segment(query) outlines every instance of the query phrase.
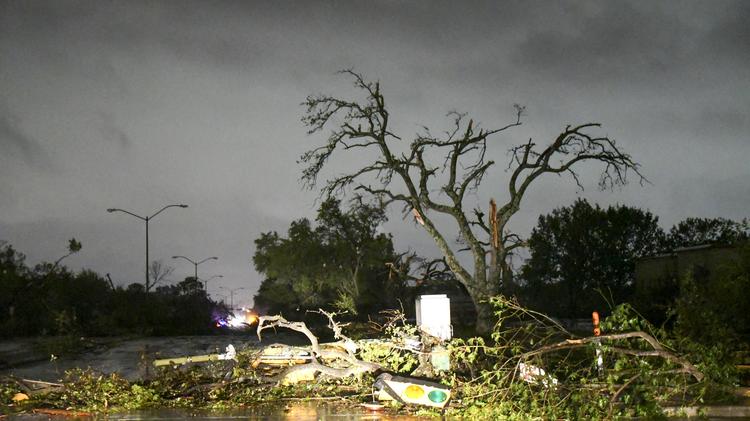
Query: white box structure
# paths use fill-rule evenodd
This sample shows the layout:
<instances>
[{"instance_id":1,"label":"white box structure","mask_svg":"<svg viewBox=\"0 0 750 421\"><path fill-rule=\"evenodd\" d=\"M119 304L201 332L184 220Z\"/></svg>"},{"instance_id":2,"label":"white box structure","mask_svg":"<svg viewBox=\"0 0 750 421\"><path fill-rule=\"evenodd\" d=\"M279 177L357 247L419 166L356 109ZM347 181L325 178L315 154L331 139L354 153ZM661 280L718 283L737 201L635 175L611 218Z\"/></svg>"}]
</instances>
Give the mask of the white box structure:
<instances>
[{"instance_id":1,"label":"white box structure","mask_svg":"<svg viewBox=\"0 0 750 421\"><path fill-rule=\"evenodd\" d=\"M449 340L452 336L452 330L450 310L450 299L444 294L438 294L434 295L422 295L417 297L416 302L416 316L417 326L428 333L443 340Z\"/></svg>"}]
</instances>

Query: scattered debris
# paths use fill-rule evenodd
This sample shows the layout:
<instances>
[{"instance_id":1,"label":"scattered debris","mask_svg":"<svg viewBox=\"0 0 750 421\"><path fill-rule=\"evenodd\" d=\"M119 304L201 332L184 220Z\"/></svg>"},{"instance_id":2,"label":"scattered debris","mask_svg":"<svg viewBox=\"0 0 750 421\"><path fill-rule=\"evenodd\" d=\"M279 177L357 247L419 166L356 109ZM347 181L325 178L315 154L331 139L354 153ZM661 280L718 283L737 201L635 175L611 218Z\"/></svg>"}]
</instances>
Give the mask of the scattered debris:
<instances>
[{"instance_id":1,"label":"scattered debris","mask_svg":"<svg viewBox=\"0 0 750 421\"><path fill-rule=\"evenodd\" d=\"M430 362L433 368L438 371L450 371L450 353L448 349L441 345L436 345L438 346L433 347L430 353Z\"/></svg>"},{"instance_id":2,"label":"scattered debris","mask_svg":"<svg viewBox=\"0 0 750 421\"><path fill-rule=\"evenodd\" d=\"M433 295L420 295L415 301L417 325L421 331L445 341L450 340L452 336L452 330L450 311L450 300L446 294L437 294Z\"/></svg>"},{"instance_id":3,"label":"scattered debris","mask_svg":"<svg viewBox=\"0 0 750 421\"><path fill-rule=\"evenodd\" d=\"M341 340L341 342L322 348L317 338L307 327L304 322L290 322L281 316L261 316L259 319L257 332L259 340L262 340L262 331L268 328L284 327L304 334L310 342L311 353L309 362L290 367L274 379L282 384L292 384L308 379L312 380L320 374L333 378L358 377L365 373L381 371L382 367L378 364L361 360L355 355L356 346L352 340L341 334L341 327L334 319L335 314L321 310L317 312L329 318L329 326L333 331L336 338Z\"/></svg>"},{"instance_id":4,"label":"scattered debris","mask_svg":"<svg viewBox=\"0 0 750 421\"><path fill-rule=\"evenodd\" d=\"M71 410L107 411L113 408L138 408L165 404L192 407L214 404L219 400L240 404L292 399L344 399L369 411L381 411L390 402L413 406L402 411L447 410L449 414L460 413L468 408L485 408L498 417L525 410L524 399L543 399L546 395L558 396L562 393L578 393L582 396L604 397L609 400L607 417L628 412L625 406L628 391L653 372L670 375L682 373L680 387L689 382L688 374L700 383L705 376L685 358L666 348L654 337L642 331L609 334L575 339L551 334L539 327L540 341L509 358L506 342L488 343L482 338L453 339L450 343L413 325L392 325L393 320L403 320L403 315L389 319L381 327L379 338L354 341L342 333L343 324L335 321L336 312L315 311L328 318L328 325L336 341L332 343L319 343L318 337L302 322L289 322L280 315L259 317L258 326L259 340L264 329L287 328L305 335L310 343L307 347L275 344L244 352L238 357L233 345L229 345L224 353L171 358L154 361L155 367L214 361L233 360L238 364L199 365L179 370L162 370L162 377L149 381L131 383L115 374L106 376L92 371L74 372L64 385L9 377L4 380L6 403L18 403L12 411L26 410L39 404L72 410L38 409L36 413L49 415L83 417L91 414ZM589 364L586 369L594 383L570 387L570 374L553 353L568 352L577 348L582 361L590 359L594 351L607 351L607 363L619 356L623 362L632 357L661 359L664 363L650 371L628 372L611 380L612 384L602 384L602 370L609 375L614 372L613 364ZM507 407L494 414L491 405L503 399L507 402L522 402L516 407ZM551 407L549 414L575 419L577 408L566 408L559 414ZM431 379L444 375L450 370L451 388ZM372 402L361 402L369 393L372 386ZM535 386L513 387L516 382L525 382ZM505 335L514 340L517 330ZM374 382L365 374L378 375Z\"/></svg>"},{"instance_id":5,"label":"scattered debris","mask_svg":"<svg viewBox=\"0 0 750 421\"><path fill-rule=\"evenodd\" d=\"M644 350L616 347L608 347L609 352L640 357L659 357L665 360L681 366L677 371L691 375L695 380L700 382L705 378L704 374L688 361L672 352L668 351L652 336L642 331L629 332L596 336L577 339L568 339L561 342L543 346L522 354L520 358L528 358L532 356L566 349L582 347L592 343L597 344L607 341L611 342L626 339L641 339L651 346L652 350Z\"/></svg>"},{"instance_id":6,"label":"scattered debris","mask_svg":"<svg viewBox=\"0 0 750 421\"><path fill-rule=\"evenodd\" d=\"M383 373L374 381L373 388L377 390L374 394L377 399L382 401L395 400L404 404L422 405L439 408L444 408L447 404L451 396L451 389L439 383L413 378L394 376L388 373Z\"/></svg>"},{"instance_id":7,"label":"scattered debris","mask_svg":"<svg viewBox=\"0 0 750 421\"><path fill-rule=\"evenodd\" d=\"M57 409L35 408L32 412L39 414L54 416L79 417L92 417L93 415L92 413L79 411Z\"/></svg>"},{"instance_id":8,"label":"scattered debris","mask_svg":"<svg viewBox=\"0 0 750 421\"><path fill-rule=\"evenodd\" d=\"M555 386L559 383L557 379L547 374L543 369L533 365L520 362L518 365L518 370L520 379L532 384L542 384L544 387Z\"/></svg>"},{"instance_id":9,"label":"scattered debris","mask_svg":"<svg viewBox=\"0 0 750 421\"><path fill-rule=\"evenodd\" d=\"M12 397L12 401L14 402L18 402L22 401L30 399L28 398L30 397L26 394L24 393L17 393Z\"/></svg>"},{"instance_id":10,"label":"scattered debris","mask_svg":"<svg viewBox=\"0 0 750 421\"><path fill-rule=\"evenodd\" d=\"M288 366L307 363L312 361L312 355L310 351L303 349L282 344L271 344L273 345L266 346L258 356L252 363L252 367L256 368L262 364L277 366Z\"/></svg>"},{"instance_id":11,"label":"scattered debris","mask_svg":"<svg viewBox=\"0 0 750 421\"><path fill-rule=\"evenodd\" d=\"M171 365L180 365L192 363L203 362L227 360L236 360L236 351L233 345L229 344L226 348L224 354L214 354L191 356L154 360L153 365L157 367Z\"/></svg>"},{"instance_id":12,"label":"scattered debris","mask_svg":"<svg viewBox=\"0 0 750 421\"><path fill-rule=\"evenodd\" d=\"M361 406L371 411L378 411L383 410L384 406L383 404L375 403L362 403Z\"/></svg>"},{"instance_id":13,"label":"scattered debris","mask_svg":"<svg viewBox=\"0 0 750 421\"><path fill-rule=\"evenodd\" d=\"M596 342L596 361L597 369L600 375L603 373L604 369L603 358L603 353L602 348L600 342ZM593 336L597 337L601 336L600 320L599 313L596 311L592 312Z\"/></svg>"}]
</instances>

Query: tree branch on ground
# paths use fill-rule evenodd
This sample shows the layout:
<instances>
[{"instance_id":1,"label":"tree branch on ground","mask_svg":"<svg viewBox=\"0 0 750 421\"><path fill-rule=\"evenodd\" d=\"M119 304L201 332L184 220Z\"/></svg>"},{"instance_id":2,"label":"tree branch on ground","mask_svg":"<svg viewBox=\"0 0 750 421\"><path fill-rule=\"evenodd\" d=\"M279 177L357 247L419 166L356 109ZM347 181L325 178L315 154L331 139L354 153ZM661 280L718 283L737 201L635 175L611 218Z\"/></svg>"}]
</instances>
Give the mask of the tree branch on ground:
<instances>
[{"instance_id":1,"label":"tree branch on ground","mask_svg":"<svg viewBox=\"0 0 750 421\"><path fill-rule=\"evenodd\" d=\"M652 336L642 331L629 332L589 337L578 339L568 339L564 341L544 346L534 350L525 353L520 356L520 360L526 360L533 356L565 349L582 347L592 343L597 343L636 338L642 339L651 346L654 350L641 350L610 346L602 348L608 352L612 352L640 357L660 357L671 362L681 365L684 370L691 375L698 381L703 380L704 376L696 367L686 360L668 351Z\"/></svg>"},{"instance_id":2,"label":"tree branch on ground","mask_svg":"<svg viewBox=\"0 0 750 421\"><path fill-rule=\"evenodd\" d=\"M360 360L355 356L356 344L347 337L342 334L340 325L334 320L335 314L321 310L317 312L328 317L329 325L337 339L343 339L345 352L330 347L322 348L317 338L309 329L304 322L289 322L280 315L270 316L260 316L257 331L259 340L262 340L262 331L268 328L282 327L290 329L304 334L310 342L313 355L311 362L290 367L274 378L274 382L292 382L299 376L308 376L312 377L321 374L335 378L343 378L351 376L358 376L367 372L373 372L383 369L380 365ZM349 367L333 367L320 361L342 360L347 363ZM355 349L350 349L353 344Z\"/></svg>"}]
</instances>

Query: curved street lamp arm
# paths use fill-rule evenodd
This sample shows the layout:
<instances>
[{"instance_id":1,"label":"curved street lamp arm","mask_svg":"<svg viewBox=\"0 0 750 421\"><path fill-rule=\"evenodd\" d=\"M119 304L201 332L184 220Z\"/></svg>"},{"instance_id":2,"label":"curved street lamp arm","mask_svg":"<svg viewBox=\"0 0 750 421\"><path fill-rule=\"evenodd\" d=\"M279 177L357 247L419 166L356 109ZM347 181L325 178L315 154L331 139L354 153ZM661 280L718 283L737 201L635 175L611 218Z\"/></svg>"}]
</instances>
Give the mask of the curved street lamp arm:
<instances>
[{"instance_id":1,"label":"curved street lamp arm","mask_svg":"<svg viewBox=\"0 0 750 421\"><path fill-rule=\"evenodd\" d=\"M107 212L111 213L116 212L122 212L128 214L144 221L148 221L148 218L144 217L141 216L126 210L118 208L109 208L108 207Z\"/></svg>"},{"instance_id":2,"label":"curved street lamp arm","mask_svg":"<svg viewBox=\"0 0 750 421\"><path fill-rule=\"evenodd\" d=\"M211 260L218 260L218 257L214 256L213 257L209 257L202 260L196 263L196 264L200 264L206 261Z\"/></svg>"},{"instance_id":3,"label":"curved street lamp arm","mask_svg":"<svg viewBox=\"0 0 750 421\"><path fill-rule=\"evenodd\" d=\"M188 207L188 205L182 204L172 204L164 207L149 217L148 218L148 219L152 219L153 218L160 213L167 209L171 207L175 207L186 208Z\"/></svg>"},{"instance_id":4,"label":"curved street lamp arm","mask_svg":"<svg viewBox=\"0 0 750 421\"><path fill-rule=\"evenodd\" d=\"M179 256L172 256L173 259L176 259L181 258L186 260L195 265L197 265L197 263L189 258L185 256L177 255Z\"/></svg>"}]
</instances>

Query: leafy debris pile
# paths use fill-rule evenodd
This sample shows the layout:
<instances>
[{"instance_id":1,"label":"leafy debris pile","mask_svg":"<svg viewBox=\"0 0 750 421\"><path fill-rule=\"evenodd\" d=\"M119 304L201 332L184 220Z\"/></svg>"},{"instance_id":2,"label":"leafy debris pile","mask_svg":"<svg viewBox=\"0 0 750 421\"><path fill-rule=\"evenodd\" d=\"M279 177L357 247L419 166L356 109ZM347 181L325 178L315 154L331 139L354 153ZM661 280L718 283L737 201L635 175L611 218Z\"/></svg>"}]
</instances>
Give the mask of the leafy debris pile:
<instances>
[{"instance_id":1,"label":"leafy debris pile","mask_svg":"<svg viewBox=\"0 0 750 421\"><path fill-rule=\"evenodd\" d=\"M552 319L524 308L501 296L490 300L498 320L490 336L451 340L446 344L410 325L398 311L389 313L384 324L376 326L381 333L378 339L353 340L342 333L346 325L336 322L336 313L318 312L326 318L337 342L324 344L301 322L290 322L280 316L264 316L259 320L258 335L271 328L288 328L303 334L311 341L309 347L287 347L298 354L291 358L271 358L270 348L284 349L284 345L238 351L235 360L169 366L160 368L148 378L130 382L115 374L104 375L88 370L71 370L61 383L48 383L7 377L0 380L0 414L47 410L106 412L161 407L224 409L298 399L321 399L356 405L373 401L372 388L376 376L383 372L430 379L451 389L451 400L445 411L448 415L505 418L603 419L624 416L659 416L667 406L679 406L725 398L737 376L721 349L674 338L648 324L627 305L620 306L602 324L603 336L575 337ZM432 365L431 350L439 344L450 352L450 367L447 371ZM437 410L413 407L391 400L387 411L405 411L438 414Z\"/></svg>"}]
</instances>

